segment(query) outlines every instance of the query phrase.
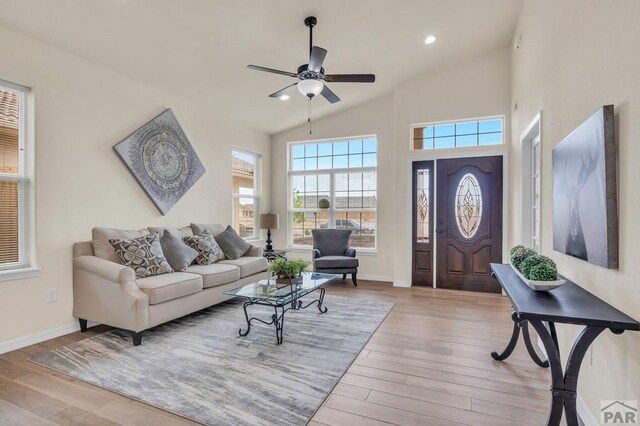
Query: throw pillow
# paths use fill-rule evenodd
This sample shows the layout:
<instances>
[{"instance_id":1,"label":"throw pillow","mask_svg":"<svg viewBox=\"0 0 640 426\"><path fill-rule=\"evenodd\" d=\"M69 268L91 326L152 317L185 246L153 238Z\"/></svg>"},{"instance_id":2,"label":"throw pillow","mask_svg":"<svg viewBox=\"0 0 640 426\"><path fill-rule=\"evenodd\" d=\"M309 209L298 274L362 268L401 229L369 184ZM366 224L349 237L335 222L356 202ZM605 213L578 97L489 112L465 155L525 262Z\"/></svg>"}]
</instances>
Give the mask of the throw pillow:
<instances>
[{"instance_id":1,"label":"throw pillow","mask_svg":"<svg viewBox=\"0 0 640 426\"><path fill-rule=\"evenodd\" d=\"M220 260L224 259L224 254L222 250L216 242L210 232L206 231L199 235L183 237L183 241L189 246L198 252L195 262L200 265L207 265L215 263Z\"/></svg>"},{"instance_id":2,"label":"throw pillow","mask_svg":"<svg viewBox=\"0 0 640 426\"><path fill-rule=\"evenodd\" d=\"M148 229L134 230L129 230L110 228L96 227L92 229L92 237L95 256L112 262L119 263L120 261L117 256L113 247L110 243L111 238L112 239L128 240L141 237L149 234Z\"/></svg>"},{"instance_id":3,"label":"throw pillow","mask_svg":"<svg viewBox=\"0 0 640 426\"><path fill-rule=\"evenodd\" d=\"M137 278L143 278L151 276L174 272L164 255L158 235L147 235L129 240L113 239L108 240L113 247L117 256L122 264L132 268L135 272Z\"/></svg>"},{"instance_id":4,"label":"throw pillow","mask_svg":"<svg viewBox=\"0 0 640 426\"><path fill-rule=\"evenodd\" d=\"M220 224L199 224L191 223L191 227L194 235L201 235L204 231L208 231L214 236L225 230L224 225Z\"/></svg>"},{"instance_id":5,"label":"throw pillow","mask_svg":"<svg viewBox=\"0 0 640 426\"><path fill-rule=\"evenodd\" d=\"M160 238L160 243L164 254L168 262L174 270L184 272L193 262L199 254L196 250L192 248L183 242L182 239L175 235L167 229Z\"/></svg>"},{"instance_id":6,"label":"throw pillow","mask_svg":"<svg viewBox=\"0 0 640 426\"><path fill-rule=\"evenodd\" d=\"M248 252L252 246L239 236L235 230L230 225L225 230L214 237L216 241L224 253L228 258L233 260L238 259Z\"/></svg>"}]
</instances>

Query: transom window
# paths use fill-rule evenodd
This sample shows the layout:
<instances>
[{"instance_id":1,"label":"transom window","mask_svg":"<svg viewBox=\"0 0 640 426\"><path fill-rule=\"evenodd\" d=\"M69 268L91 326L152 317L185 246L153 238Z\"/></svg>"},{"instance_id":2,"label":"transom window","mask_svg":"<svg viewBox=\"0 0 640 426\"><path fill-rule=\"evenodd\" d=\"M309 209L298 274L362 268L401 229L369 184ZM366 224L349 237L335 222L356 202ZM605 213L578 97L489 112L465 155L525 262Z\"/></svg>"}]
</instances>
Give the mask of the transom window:
<instances>
[{"instance_id":1,"label":"transom window","mask_svg":"<svg viewBox=\"0 0 640 426\"><path fill-rule=\"evenodd\" d=\"M503 143L503 118L488 118L479 120L469 121L438 123L434 123L423 126L417 126L413 127L413 134L412 149L417 150L470 147L492 145L498 145Z\"/></svg>"},{"instance_id":2,"label":"transom window","mask_svg":"<svg viewBox=\"0 0 640 426\"><path fill-rule=\"evenodd\" d=\"M258 196L258 182L257 178L259 156L255 154L239 150L232 150L232 176L233 226L240 236L246 239L258 239L258 234L257 217L256 213L259 199Z\"/></svg>"},{"instance_id":3,"label":"transom window","mask_svg":"<svg viewBox=\"0 0 640 426\"><path fill-rule=\"evenodd\" d=\"M290 230L289 244L293 246L312 246L312 230L325 228L348 229L352 231L350 245L354 247L374 249L376 244L377 184L377 141L375 136L362 137L318 142L289 144L290 154L289 172L290 194L289 214Z\"/></svg>"}]
</instances>

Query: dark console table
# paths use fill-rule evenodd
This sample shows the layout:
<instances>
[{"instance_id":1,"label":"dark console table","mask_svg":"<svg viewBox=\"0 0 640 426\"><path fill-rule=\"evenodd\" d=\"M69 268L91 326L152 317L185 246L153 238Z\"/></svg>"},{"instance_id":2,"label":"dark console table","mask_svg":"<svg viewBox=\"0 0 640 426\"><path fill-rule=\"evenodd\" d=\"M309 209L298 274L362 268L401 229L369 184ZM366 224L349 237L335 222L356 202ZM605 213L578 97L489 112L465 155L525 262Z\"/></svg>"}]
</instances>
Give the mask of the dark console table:
<instances>
[{"instance_id":1,"label":"dark console table","mask_svg":"<svg viewBox=\"0 0 640 426\"><path fill-rule=\"evenodd\" d=\"M538 292L529 288L507 264L491 264L492 271L512 303L514 310L512 317L514 324L513 334L505 350L501 353L494 352L490 355L499 362L509 357L515 347L521 330L526 348L535 363L542 367L550 367L552 379L551 391L552 399L547 425L559 425L564 409L566 413L566 419L569 426L578 425L576 406L576 394L579 372L582 361L589 347L599 334L608 329L615 334L620 334L627 330L640 331L640 323L605 302L569 280L562 287L546 292ZM555 327L555 323L565 323L585 326L574 342L564 369L561 363ZM542 341L548 357L546 361L540 359L533 348L528 329L528 322L532 325Z\"/></svg>"}]
</instances>

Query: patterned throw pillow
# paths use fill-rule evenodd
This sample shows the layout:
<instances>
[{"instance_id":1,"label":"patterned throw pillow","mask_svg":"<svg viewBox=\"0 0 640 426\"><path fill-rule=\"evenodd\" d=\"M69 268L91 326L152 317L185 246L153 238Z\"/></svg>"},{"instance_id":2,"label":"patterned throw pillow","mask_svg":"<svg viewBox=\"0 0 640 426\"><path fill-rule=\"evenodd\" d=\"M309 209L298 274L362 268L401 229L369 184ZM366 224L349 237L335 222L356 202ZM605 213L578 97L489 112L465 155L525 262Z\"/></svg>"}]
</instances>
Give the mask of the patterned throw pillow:
<instances>
[{"instance_id":1,"label":"patterned throw pillow","mask_svg":"<svg viewBox=\"0 0 640 426\"><path fill-rule=\"evenodd\" d=\"M113 239L109 240L110 244L115 248L116 255L122 264L132 268L135 272L137 278L143 278L151 276L174 272L166 259L162 250L158 235L152 234L129 240Z\"/></svg>"},{"instance_id":2,"label":"patterned throw pillow","mask_svg":"<svg viewBox=\"0 0 640 426\"><path fill-rule=\"evenodd\" d=\"M198 256L196 257L195 262L200 265L209 265L225 258L225 256L222 250L209 231L204 231L202 234L198 235L183 237L183 241L198 252Z\"/></svg>"}]
</instances>

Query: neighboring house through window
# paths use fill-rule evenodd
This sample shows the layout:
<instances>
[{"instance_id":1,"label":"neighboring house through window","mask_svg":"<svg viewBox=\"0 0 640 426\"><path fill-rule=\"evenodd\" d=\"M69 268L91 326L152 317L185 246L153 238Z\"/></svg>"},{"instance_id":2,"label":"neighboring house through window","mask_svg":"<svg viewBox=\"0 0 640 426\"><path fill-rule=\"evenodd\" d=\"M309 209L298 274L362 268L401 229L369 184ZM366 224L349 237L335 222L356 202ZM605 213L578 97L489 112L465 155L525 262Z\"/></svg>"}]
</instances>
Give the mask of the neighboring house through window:
<instances>
[{"instance_id":1,"label":"neighboring house through window","mask_svg":"<svg viewBox=\"0 0 640 426\"><path fill-rule=\"evenodd\" d=\"M259 155L239 150L232 150L232 157L233 226L240 236L246 239L257 239L258 235L257 219L258 201L258 181L257 183Z\"/></svg>"},{"instance_id":2,"label":"neighboring house through window","mask_svg":"<svg viewBox=\"0 0 640 426\"><path fill-rule=\"evenodd\" d=\"M27 268L31 265L27 253L26 243L28 240L26 234L26 204L28 199L29 181L26 159L25 127L26 119L26 95L28 89L0 81L0 272Z\"/></svg>"},{"instance_id":3,"label":"neighboring house through window","mask_svg":"<svg viewBox=\"0 0 640 426\"><path fill-rule=\"evenodd\" d=\"M289 244L293 246L312 246L312 230L325 228L348 229L352 231L350 246L367 249L376 249L377 186L377 141L375 136L367 136L353 138L301 143L290 143L289 148L289 199Z\"/></svg>"}]
</instances>

